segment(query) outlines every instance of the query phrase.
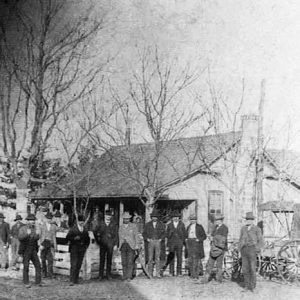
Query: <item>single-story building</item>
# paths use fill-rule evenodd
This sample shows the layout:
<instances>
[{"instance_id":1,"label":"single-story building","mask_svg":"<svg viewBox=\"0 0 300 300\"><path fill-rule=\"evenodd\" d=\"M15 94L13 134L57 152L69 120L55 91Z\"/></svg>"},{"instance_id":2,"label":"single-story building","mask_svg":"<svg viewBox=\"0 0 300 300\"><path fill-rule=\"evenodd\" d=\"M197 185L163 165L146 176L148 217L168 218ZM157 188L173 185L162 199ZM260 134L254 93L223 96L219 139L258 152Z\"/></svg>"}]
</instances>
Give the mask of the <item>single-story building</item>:
<instances>
[{"instance_id":1,"label":"single-story building","mask_svg":"<svg viewBox=\"0 0 300 300\"><path fill-rule=\"evenodd\" d=\"M164 142L159 145L160 152L158 154L155 143L146 143L126 145L113 147L92 162L83 167L77 174L75 180L45 187L29 195L32 201L52 201L59 200L72 202L74 190L78 199L89 199L89 206L92 210L96 205L102 213L105 209L110 209L114 212L116 219L120 219L120 215L125 211L145 216L145 192L153 191L159 196L155 206L161 213L161 217L167 220L171 210L181 210L183 222L187 223L190 214L195 213L198 221L209 232L215 213L223 213L225 217L224 222L228 225L231 239L237 238L246 211L253 211L257 213L257 199L254 192L257 187L257 158L259 154L263 157L262 171L262 180L263 202L274 201L290 201L300 204L300 175L297 168L300 157L296 154L288 160L284 153L291 156L291 152L267 149L263 149L261 153L257 152L258 117L254 115L247 115L242 118L241 130L205 136L182 138ZM264 225L264 230L269 234L276 234L273 226ZM264 224L268 224L272 218L271 214L264 214Z\"/></svg>"}]
</instances>

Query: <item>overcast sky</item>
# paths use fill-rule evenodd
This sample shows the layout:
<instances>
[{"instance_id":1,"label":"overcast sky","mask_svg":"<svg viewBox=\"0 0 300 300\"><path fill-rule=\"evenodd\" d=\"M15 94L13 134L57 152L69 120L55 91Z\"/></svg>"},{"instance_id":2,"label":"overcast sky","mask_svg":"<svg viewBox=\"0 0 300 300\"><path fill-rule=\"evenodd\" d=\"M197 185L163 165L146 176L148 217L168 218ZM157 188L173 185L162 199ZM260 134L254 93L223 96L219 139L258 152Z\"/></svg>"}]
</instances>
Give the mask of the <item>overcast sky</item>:
<instances>
[{"instance_id":1,"label":"overcast sky","mask_svg":"<svg viewBox=\"0 0 300 300\"><path fill-rule=\"evenodd\" d=\"M132 0L114 2L119 11L119 38L122 37L122 42L128 46L120 57L127 58L134 46L142 42L157 43L173 55L178 57L179 61L193 60L204 65L209 63L214 82L223 89L230 100L234 103L239 97L241 90L241 81L244 77L246 84L246 105L243 113L256 113L260 96L260 83L262 79L266 79L265 131L268 136L270 132L278 138L274 146L280 147L285 146L287 129L290 125L293 139L288 146L294 149L300 149L300 120L298 116L300 109L300 1L294 0L277 1L273 0L167 0L154 0L150 1Z\"/></svg>"}]
</instances>

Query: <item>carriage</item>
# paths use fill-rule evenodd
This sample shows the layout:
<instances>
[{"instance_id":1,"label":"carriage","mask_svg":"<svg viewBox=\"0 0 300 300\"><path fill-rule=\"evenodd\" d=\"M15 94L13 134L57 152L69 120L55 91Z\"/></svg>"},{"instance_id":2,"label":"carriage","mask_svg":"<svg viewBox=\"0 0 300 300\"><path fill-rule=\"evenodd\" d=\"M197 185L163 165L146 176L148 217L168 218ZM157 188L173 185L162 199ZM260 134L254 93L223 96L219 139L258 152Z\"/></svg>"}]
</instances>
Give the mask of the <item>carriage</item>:
<instances>
[{"instance_id":1,"label":"carriage","mask_svg":"<svg viewBox=\"0 0 300 300\"><path fill-rule=\"evenodd\" d=\"M265 245L261 252L257 257L257 273L265 278L274 279L278 279L287 283L300 283L300 204L295 204L291 202L275 201L271 201L260 205L259 209L261 210L263 218L263 230ZM232 278L241 271L241 258L237 246L239 241L232 241L228 251L224 258L224 277Z\"/></svg>"}]
</instances>

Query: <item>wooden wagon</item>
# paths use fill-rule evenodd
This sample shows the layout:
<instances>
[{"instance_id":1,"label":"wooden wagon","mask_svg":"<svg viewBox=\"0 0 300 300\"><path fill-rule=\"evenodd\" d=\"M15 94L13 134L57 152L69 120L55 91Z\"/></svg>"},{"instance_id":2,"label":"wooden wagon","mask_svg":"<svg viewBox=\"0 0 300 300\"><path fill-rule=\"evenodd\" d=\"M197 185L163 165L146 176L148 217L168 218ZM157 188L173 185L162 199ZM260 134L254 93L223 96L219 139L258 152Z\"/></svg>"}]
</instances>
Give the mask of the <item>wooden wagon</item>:
<instances>
[{"instance_id":1,"label":"wooden wagon","mask_svg":"<svg viewBox=\"0 0 300 300\"><path fill-rule=\"evenodd\" d=\"M272 201L263 204L259 207L263 215L263 229L265 245L261 253L257 258L257 273L265 277L282 279L286 282L296 282L300 283L300 204L295 204L291 202L276 201ZM233 274L241 271L241 259L240 254L237 248L238 241L233 241L230 246L227 254L224 258L224 277L232 277Z\"/></svg>"}]
</instances>

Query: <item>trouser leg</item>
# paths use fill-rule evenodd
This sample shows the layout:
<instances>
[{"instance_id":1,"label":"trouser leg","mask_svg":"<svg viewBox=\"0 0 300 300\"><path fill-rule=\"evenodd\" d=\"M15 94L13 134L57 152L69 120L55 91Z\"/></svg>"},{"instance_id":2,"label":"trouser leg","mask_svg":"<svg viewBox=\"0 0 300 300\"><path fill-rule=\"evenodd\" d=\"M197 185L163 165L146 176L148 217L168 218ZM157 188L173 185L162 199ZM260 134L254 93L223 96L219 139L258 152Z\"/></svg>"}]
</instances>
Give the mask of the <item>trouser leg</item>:
<instances>
[{"instance_id":1,"label":"trouser leg","mask_svg":"<svg viewBox=\"0 0 300 300\"><path fill-rule=\"evenodd\" d=\"M122 267L123 275L123 279L127 279L128 267L127 249L127 247L125 243L124 243L121 248L121 257Z\"/></svg>"},{"instance_id":2,"label":"trouser leg","mask_svg":"<svg viewBox=\"0 0 300 300\"><path fill-rule=\"evenodd\" d=\"M100 258L99 273L99 277L102 278L104 274L104 271L105 259L107 251L106 252L106 247L102 246L100 248Z\"/></svg>"},{"instance_id":3,"label":"trouser leg","mask_svg":"<svg viewBox=\"0 0 300 300\"><path fill-rule=\"evenodd\" d=\"M160 259L161 253L160 255L161 248L161 244L159 240L156 240L155 243L155 261L156 275L159 276L160 274Z\"/></svg>"},{"instance_id":4,"label":"trouser leg","mask_svg":"<svg viewBox=\"0 0 300 300\"><path fill-rule=\"evenodd\" d=\"M153 274L153 269L154 259L153 261L155 248L154 241L152 240L151 239L149 243L148 241L148 270L150 275L152 276Z\"/></svg>"},{"instance_id":5,"label":"trouser leg","mask_svg":"<svg viewBox=\"0 0 300 300\"><path fill-rule=\"evenodd\" d=\"M208 282L210 277L212 273L213 268L216 261L216 259L210 256L207 262L206 267L205 273L204 277L203 282L206 283Z\"/></svg>"},{"instance_id":6,"label":"trouser leg","mask_svg":"<svg viewBox=\"0 0 300 300\"><path fill-rule=\"evenodd\" d=\"M76 269L78 257L77 253L77 249L75 247L71 249L70 254L70 262L71 266L70 267L70 280L72 283L76 283Z\"/></svg>"},{"instance_id":7,"label":"trouser leg","mask_svg":"<svg viewBox=\"0 0 300 300\"><path fill-rule=\"evenodd\" d=\"M127 267L128 265L127 272L128 270L127 275L127 279L132 279L132 277L134 265L135 251L128 246L129 248L127 254L128 263Z\"/></svg>"},{"instance_id":8,"label":"trouser leg","mask_svg":"<svg viewBox=\"0 0 300 300\"><path fill-rule=\"evenodd\" d=\"M19 243L18 239L14 238L12 238L11 245L11 264L12 266L16 266L18 257L18 247Z\"/></svg>"},{"instance_id":9,"label":"trouser leg","mask_svg":"<svg viewBox=\"0 0 300 300\"><path fill-rule=\"evenodd\" d=\"M250 274L249 283L249 287L251 290L255 289L256 285L256 250L254 246L252 247L248 247L251 248L247 251L249 251L249 268Z\"/></svg>"},{"instance_id":10,"label":"trouser leg","mask_svg":"<svg viewBox=\"0 0 300 300\"><path fill-rule=\"evenodd\" d=\"M53 257L52 248L49 248L47 252L47 257L48 267L47 269L48 275L51 279L53 276L53 262L54 258Z\"/></svg>"},{"instance_id":11,"label":"trouser leg","mask_svg":"<svg viewBox=\"0 0 300 300\"><path fill-rule=\"evenodd\" d=\"M29 264L30 258L29 254L25 253L23 257L23 282L24 284L28 284L29 282Z\"/></svg>"},{"instance_id":12,"label":"trouser leg","mask_svg":"<svg viewBox=\"0 0 300 300\"><path fill-rule=\"evenodd\" d=\"M181 275L182 273L182 260L183 248L183 244L182 246L181 244L177 246L177 250L176 254L177 258L177 275Z\"/></svg>"},{"instance_id":13,"label":"trouser leg","mask_svg":"<svg viewBox=\"0 0 300 300\"><path fill-rule=\"evenodd\" d=\"M76 283L78 283L80 270L82 265L85 253L85 250L83 249L79 249L78 253L78 257L76 267L75 277Z\"/></svg>"},{"instance_id":14,"label":"trouser leg","mask_svg":"<svg viewBox=\"0 0 300 300\"><path fill-rule=\"evenodd\" d=\"M35 281L37 284L41 283L41 266L40 261L38 255L36 251L34 251L31 256L31 260L35 268Z\"/></svg>"},{"instance_id":15,"label":"trouser leg","mask_svg":"<svg viewBox=\"0 0 300 300\"><path fill-rule=\"evenodd\" d=\"M246 289L251 289L250 278L250 259L249 254L248 247L244 247L241 249L242 265L242 271L244 278L244 284Z\"/></svg>"},{"instance_id":16,"label":"trouser leg","mask_svg":"<svg viewBox=\"0 0 300 300\"><path fill-rule=\"evenodd\" d=\"M222 251L224 252L218 257L217 256L216 262L216 266L217 270L216 279L217 281L222 282L223 280L223 265L224 253L226 252Z\"/></svg>"},{"instance_id":17,"label":"trouser leg","mask_svg":"<svg viewBox=\"0 0 300 300\"><path fill-rule=\"evenodd\" d=\"M42 270L43 276L46 277L48 276L47 271L47 262L46 264L47 256L47 250L44 248L45 249L41 250L41 256Z\"/></svg>"},{"instance_id":18,"label":"trouser leg","mask_svg":"<svg viewBox=\"0 0 300 300\"><path fill-rule=\"evenodd\" d=\"M108 247L107 249L107 253L106 268L106 274L109 278L111 275L112 259L113 257L113 247Z\"/></svg>"},{"instance_id":19,"label":"trouser leg","mask_svg":"<svg viewBox=\"0 0 300 300\"><path fill-rule=\"evenodd\" d=\"M198 275L202 276L204 273L202 259L199 259L199 271Z\"/></svg>"}]
</instances>

